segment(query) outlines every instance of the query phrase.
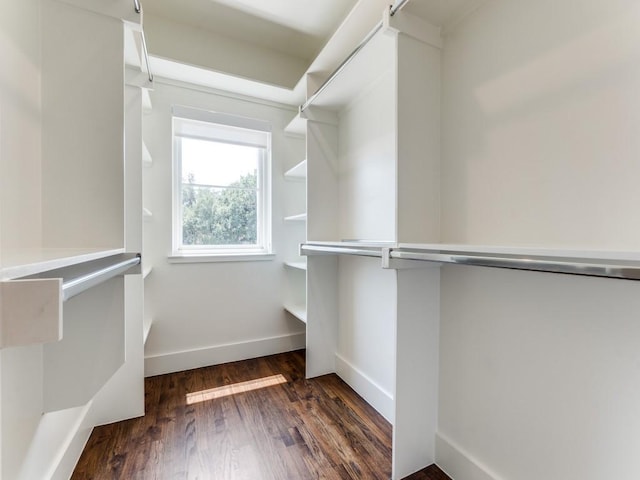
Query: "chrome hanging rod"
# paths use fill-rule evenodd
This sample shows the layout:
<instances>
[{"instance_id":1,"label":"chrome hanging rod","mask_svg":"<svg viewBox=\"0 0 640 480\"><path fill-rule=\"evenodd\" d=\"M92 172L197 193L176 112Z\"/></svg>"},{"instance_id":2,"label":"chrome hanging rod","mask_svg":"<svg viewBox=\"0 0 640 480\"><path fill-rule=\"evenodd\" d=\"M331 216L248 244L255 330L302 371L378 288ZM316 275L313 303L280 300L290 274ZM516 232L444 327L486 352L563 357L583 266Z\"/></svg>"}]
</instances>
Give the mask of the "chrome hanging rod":
<instances>
[{"instance_id":1,"label":"chrome hanging rod","mask_svg":"<svg viewBox=\"0 0 640 480\"><path fill-rule=\"evenodd\" d=\"M383 27L383 23L381 20L367 35L362 41L347 57L331 74L323 83L313 95L309 97L303 105L299 107L299 111L302 112L308 108L315 100L328 86L344 69L367 44ZM389 7L391 17L406 4L410 0L398 0L395 4Z\"/></svg>"},{"instance_id":2,"label":"chrome hanging rod","mask_svg":"<svg viewBox=\"0 0 640 480\"><path fill-rule=\"evenodd\" d=\"M410 0L396 0L395 4L390 8L390 16L394 16L396 12L403 8L406 3Z\"/></svg>"},{"instance_id":3,"label":"chrome hanging rod","mask_svg":"<svg viewBox=\"0 0 640 480\"><path fill-rule=\"evenodd\" d=\"M150 68L149 57L144 32L145 31L141 28L140 32L141 34L141 40L145 62L147 70L149 81L153 83L154 77ZM139 0L134 0L134 6L135 12L141 15L142 13L142 7Z\"/></svg>"},{"instance_id":4,"label":"chrome hanging rod","mask_svg":"<svg viewBox=\"0 0 640 480\"><path fill-rule=\"evenodd\" d=\"M91 288L125 272L134 266L140 264L141 260L140 254L136 256L90 273L73 279L62 284L63 302Z\"/></svg>"},{"instance_id":5,"label":"chrome hanging rod","mask_svg":"<svg viewBox=\"0 0 640 480\"><path fill-rule=\"evenodd\" d=\"M626 260L606 258L578 257L575 252L569 256L561 255L542 255L488 252L468 250L458 251L442 250L436 247L404 247L364 246L356 249L351 245L341 245L340 242L332 243L325 243L320 244L306 243L300 245L300 254L304 256L319 255L353 255L373 257L382 257L385 268L393 268L392 260L408 260L420 262L431 262L437 264L452 264L534 271L632 280L640 280L640 261L631 259Z\"/></svg>"}]
</instances>

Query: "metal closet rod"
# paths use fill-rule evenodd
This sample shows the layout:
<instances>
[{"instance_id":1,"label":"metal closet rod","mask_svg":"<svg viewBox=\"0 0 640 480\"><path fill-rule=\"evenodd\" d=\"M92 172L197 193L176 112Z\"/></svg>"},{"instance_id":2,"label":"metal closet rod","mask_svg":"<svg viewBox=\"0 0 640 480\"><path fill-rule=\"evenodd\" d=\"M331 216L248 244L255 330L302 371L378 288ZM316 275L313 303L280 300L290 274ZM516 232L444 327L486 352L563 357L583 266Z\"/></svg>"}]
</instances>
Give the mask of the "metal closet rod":
<instances>
[{"instance_id":1,"label":"metal closet rod","mask_svg":"<svg viewBox=\"0 0 640 480\"><path fill-rule=\"evenodd\" d=\"M299 111L302 112L312 104L315 100L328 86L344 69L368 43L383 27L383 23L381 20L367 35L363 40L347 57L331 74L311 97L308 98L304 104L299 107ZM398 0L395 4L390 6L390 15L392 16L404 6L409 0Z\"/></svg>"},{"instance_id":2,"label":"metal closet rod","mask_svg":"<svg viewBox=\"0 0 640 480\"><path fill-rule=\"evenodd\" d=\"M300 254L305 256L316 255L353 255L373 257L382 257L384 268L392 268L391 260L406 260L428 262L439 264L451 264L511 269L555 273L633 280L640 280L640 262L633 260L596 259L585 257L572 257L541 255L519 255L511 253L504 254L469 251L448 251L435 248L413 248L370 246L358 248L350 245L344 246L337 244L301 244L300 249Z\"/></svg>"},{"instance_id":3,"label":"metal closet rod","mask_svg":"<svg viewBox=\"0 0 640 480\"><path fill-rule=\"evenodd\" d=\"M141 26L141 41L143 49L143 53L145 60L149 81L153 83L154 77L150 68L149 57L144 32ZM142 14L142 8L139 0L134 0L134 9L137 14Z\"/></svg>"},{"instance_id":4,"label":"metal closet rod","mask_svg":"<svg viewBox=\"0 0 640 480\"><path fill-rule=\"evenodd\" d=\"M137 256L117 263L82 276L73 279L63 283L62 288L64 302L75 296L95 286L108 280L125 272L134 266L140 264L141 258L139 254Z\"/></svg>"}]
</instances>

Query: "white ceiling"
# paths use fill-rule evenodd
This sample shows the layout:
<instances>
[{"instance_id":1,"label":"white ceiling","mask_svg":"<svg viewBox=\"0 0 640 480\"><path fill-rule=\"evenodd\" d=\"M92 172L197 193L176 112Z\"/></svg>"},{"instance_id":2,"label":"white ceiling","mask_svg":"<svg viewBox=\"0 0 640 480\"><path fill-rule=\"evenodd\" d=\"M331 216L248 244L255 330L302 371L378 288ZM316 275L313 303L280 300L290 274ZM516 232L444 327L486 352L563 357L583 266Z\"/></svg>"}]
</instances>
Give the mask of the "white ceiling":
<instances>
[{"instance_id":1,"label":"white ceiling","mask_svg":"<svg viewBox=\"0 0 640 480\"><path fill-rule=\"evenodd\" d=\"M144 8L145 28L156 34L149 43L152 69L159 76L298 106L305 98L306 87L304 69L321 80L340 64L382 17L383 10L398 0L141 0ZM403 10L447 31L487 0L410 0L404 6ZM192 51L226 53L233 57L233 52L223 48L234 48L233 41L243 54L234 56L252 67L253 71L239 70L237 64L229 64L229 58L184 58L179 51L169 52L158 47L159 36L171 45L175 42L166 36L171 34L151 27L162 19L187 27L177 32L184 32L191 28L206 31L215 35L194 35L191 43L182 43L180 48ZM287 76L287 81L266 79L260 72L274 69ZM273 59L282 54L293 62L287 74L283 63L277 64ZM268 50L277 53L276 57L269 57ZM227 37L233 42L223 42Z\"/></svg>"},{"instance_id":2,"label":"white ceiling","mask_svg":"<svg viewBox=\"0 0 640 480\"><path fill-rule=\"evenodd\" d=\"M143 0L144 14L161 17L174 21L204 29L244 42L273 50L307 60L312 60L331 36L358 0Z\"/></svg>"}]
</instances>

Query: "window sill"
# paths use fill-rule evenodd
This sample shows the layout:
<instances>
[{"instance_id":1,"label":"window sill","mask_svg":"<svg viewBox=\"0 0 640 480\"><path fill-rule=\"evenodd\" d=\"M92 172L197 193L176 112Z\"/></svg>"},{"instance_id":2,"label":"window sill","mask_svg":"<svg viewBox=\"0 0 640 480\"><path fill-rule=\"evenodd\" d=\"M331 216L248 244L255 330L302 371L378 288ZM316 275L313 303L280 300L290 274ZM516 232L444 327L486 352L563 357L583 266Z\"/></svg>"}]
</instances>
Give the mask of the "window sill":
<instances>
[{"instance_id":1,"label":"window sill","mask_svg":"<svg viewBox=\"0 0 640 480\"><path fill-rule=\"evenodd\" d=\"M264 261L270 261L274 260L276 255L273 253L250 253L216 254L178 254L180 253L168 256L168 263L205 263L228 262L241 262Z\"/></svg>"}]
</instances>

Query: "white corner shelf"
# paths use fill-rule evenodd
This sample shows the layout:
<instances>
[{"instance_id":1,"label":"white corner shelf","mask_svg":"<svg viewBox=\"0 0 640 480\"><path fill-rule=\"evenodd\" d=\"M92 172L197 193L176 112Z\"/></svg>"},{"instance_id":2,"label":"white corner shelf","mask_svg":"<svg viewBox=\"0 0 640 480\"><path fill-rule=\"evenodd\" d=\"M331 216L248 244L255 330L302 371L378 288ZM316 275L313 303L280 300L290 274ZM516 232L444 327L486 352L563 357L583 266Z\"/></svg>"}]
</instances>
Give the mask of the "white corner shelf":
<instances>
[{"instance_id":1,"label":"white corner shelf","mask_svg":"<svg viewBox=\"0 0 640 480\"><path fill-rule=\"evenodd\" d=\"M152 327L153 325L153 319L151 318L145 318L143 321L143 344L146 344L149 335Z\"/></svg>"},{"instance_id":2,"label":"white corner shelf","mask_svg":"<svg viewBox=\"0 0 640 480\"><path fill-rule=\"evenodd\" d=\"M290 135L302 137L306 135L306 120L301 117L298 113L289 123L284 129L285 133Z\"/></svg>"},{"instance_id":3,"label":"white corner shelf","mask_svg":"<svg viewBox=\"0 0 640 480\"><path fill-rule=\"evenodd\" d=\"M306 179L307 175L307 159L304 160L285 172L284 175L285 179L294 180L299 180Z\"/></svg>"},{"instance_id":4,"label":"white corner shelf","mask_svg":"<svg viewBox=\"0 0 640 480\"><path fill-rule=\"evenodd\" d=\"M300 261L296 262L285 262L284 264L285 266L294 269L307 271L307 265L306 261Z\"/></svg>"},{"instance_id":5,"label":"white corner shelf","mask_svg":"<svg viewBox=\"0 0 640 480\"><path fill-rule=\"evenodd\" d=\"M292 315L297 318L304 323L308 322L307 321L307 316L306 307L303 305L284 305L284 309Z\"/></svg>"},{"instance_id":6,"label":"white corner shelf","mask_svg":"<svg viewBox=\"0 0 640 480\"><path fill-rule=\"evenodd\" d=\"M143 279L146 279L153 269L153 266L147 266L143 269L142 273Z\"/></svg>"},{"instance_id":7,"label":"white corner shelf","mask_svg":"<svg viewBox=\"0 0 640 480\"><path fill-rule=\"evenodd\" d=\"M151 167L153 163L153 160L151 155L146 145L143 140L142 145L142 158L143 166L147 167Z\"/></svg>"},{"instance_id":8,"label":"white corner shelf","mask_svg":"<svg viewBox=\"0 0 640 480\"><path fill-rule=\"evenodd\" d=\"M152 219L153 215L153 213L148 209L143 207L143 217L145 221L149 221Z\"/></svg>"},{"instance_id":9,"label":"white corner shelf","mask_svg":"<svg viewBox=\"0 0 640 480\"><path fill-rule=\"evenodd\" d=\"M297 221L301 222L305 222L307 219L307 213L302 213L304 214L300 214L284 217L284 221L289 222L297 222Z\"/></svg>"}]
</instances>

